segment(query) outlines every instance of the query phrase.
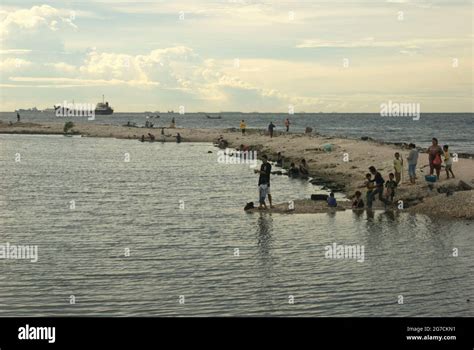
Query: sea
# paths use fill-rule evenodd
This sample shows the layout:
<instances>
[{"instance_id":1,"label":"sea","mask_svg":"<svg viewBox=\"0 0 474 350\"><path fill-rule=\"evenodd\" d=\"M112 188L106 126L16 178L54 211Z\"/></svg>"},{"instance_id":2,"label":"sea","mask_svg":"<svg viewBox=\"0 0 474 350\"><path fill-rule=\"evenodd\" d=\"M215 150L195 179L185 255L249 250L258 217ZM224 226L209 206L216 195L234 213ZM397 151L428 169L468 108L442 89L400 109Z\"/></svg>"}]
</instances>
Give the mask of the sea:
<instances>
[{"instance_id":1,"label":"sea","mask_svg":"<svg viewBox=\"0 0 474 350\"><path fill-rule=\"evenodd\" d=\"M397 211L354 212L350 210L318 214L291 214L247 213L242 209L247 202L257 201L257 176L249 164L223 164L218 161L217 149L209 143L143 143L133 140L69 137L58 135L0 135L0 316L266 316L323 317L474 316L474 266L473 223L465 220L443 220ZM405 121L397 129L395 120L384 122L373 116L354 116L351 128L342 129L340 123L349 123L349 116L294 115L294 131L309 125L324 133L376 136L385 139L425 142L433 135L468 152L472 146L466 125L473 125L469 116L423 116L417 124ZM277 203L308 197L324 190L305 181L272 175L272 199ZM221 120L210 120L198 115L175 116L178 126L237 127L240 115L223 115ZM118 115L94 121L121 125L128 120L143 121L143 115ZM261 128L275 115L245 117L250 127ZM37 247L36 259L18 253L22 247ZM49 118L25 115L23 121L39 121ZM169 122L170 116L164 116L160 121Z\"/></svg>"}]
</instances>

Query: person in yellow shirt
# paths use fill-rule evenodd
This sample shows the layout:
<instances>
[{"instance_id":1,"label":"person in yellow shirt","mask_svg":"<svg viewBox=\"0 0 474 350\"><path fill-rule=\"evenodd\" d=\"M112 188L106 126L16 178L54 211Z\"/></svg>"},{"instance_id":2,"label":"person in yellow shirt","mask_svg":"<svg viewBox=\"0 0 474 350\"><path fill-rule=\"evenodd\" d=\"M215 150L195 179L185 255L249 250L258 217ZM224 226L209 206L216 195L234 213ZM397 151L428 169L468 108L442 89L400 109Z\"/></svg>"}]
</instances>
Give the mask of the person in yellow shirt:
<instances>
[{"instance_id":1,"label":"person in yellow shirt","mask_svg":"<svg viewBox=\"0 0 474 350\"><path fill-rule=\"evenodd\" d=\"M246 126L245 122L243 119L240 124L240 128L243 136L244 134L245 136Z\"/></svg>"},{"instance_id":2,"label":"person in yellow shirt","mask_svg":"<svg viewBox=\"0 0 474 350\"><path fill-rule=\"evenodd\" d=\"M403 160L398 152L395 153L395 158L393 164L394 164L395 180L395 181L397 185L399 184L401 180L401 176L403 169Z\"/></svg>"}]
</instances>

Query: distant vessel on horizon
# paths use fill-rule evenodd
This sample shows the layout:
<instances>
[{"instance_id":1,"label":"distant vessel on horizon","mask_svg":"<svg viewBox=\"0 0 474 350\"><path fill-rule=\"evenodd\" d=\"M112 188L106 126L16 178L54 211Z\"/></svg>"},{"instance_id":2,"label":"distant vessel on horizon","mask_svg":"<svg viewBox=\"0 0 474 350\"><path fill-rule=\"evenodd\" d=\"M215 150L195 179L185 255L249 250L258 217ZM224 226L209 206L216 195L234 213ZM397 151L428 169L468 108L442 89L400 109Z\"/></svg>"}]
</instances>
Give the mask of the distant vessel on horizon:
<instances>
[{"instance_id":1,"label":"distant vessel on horizon","mask_svg":"<svg viewBox=\"0 0 474 350\"><path fill-rule=\"evenodd\" d=\"M96 104L95 113L97 115L112 115L114 112L113 108L109 105L109 103L104 101L105 99L103 94L103 101Z\"/></svg>"}]
</instances>

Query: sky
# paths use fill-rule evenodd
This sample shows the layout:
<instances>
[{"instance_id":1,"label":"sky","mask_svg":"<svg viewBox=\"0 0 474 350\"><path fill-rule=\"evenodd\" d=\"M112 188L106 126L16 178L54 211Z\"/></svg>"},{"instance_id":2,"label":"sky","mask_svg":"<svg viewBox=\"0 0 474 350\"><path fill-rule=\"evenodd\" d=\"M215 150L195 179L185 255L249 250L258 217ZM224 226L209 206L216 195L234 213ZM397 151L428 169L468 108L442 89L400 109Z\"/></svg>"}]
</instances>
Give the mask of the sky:
<instances>
[{"instance_id":1,"label":"sky","mask_svg":"<svg viewBox=\"0 0 474 350\"><path fill-rule=\"evenodd\" d=\"M214 0L194 1L44 1L2 0L0 4L0 111L11 111L21 108L49 108L64 101L79 103L98 103L105 96L116 112L165 111L183 108L185 112L217 112L224 111L261 112L288 112L291 108L296 112L379 112L381 104L389 101L401 103L419 103L421 112L474 112L473 101L473 2L453 0L435 1L385 0L267 1Z\"/></svg>"}]
</instances>

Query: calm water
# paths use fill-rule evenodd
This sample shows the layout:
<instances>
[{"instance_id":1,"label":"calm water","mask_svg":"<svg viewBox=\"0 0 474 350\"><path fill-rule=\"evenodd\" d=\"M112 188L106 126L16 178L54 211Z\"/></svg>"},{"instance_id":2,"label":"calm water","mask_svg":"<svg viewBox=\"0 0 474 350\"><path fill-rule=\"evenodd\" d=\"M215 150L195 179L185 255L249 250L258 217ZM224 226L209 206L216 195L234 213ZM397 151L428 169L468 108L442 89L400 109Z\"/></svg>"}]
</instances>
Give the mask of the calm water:
<instances>
[{"instance_id":1,"label":"calm water","mask_svg":"<svg viewBox=\"0 0 474 350\"><path fill-rule=\"evenodd\" d=\"M433 222L428 217L376 212L373 218L347 211L333 214L295 215L245 214L242 209L246 201L256 201L256 176L247 165L218 165L215 149L208 144L144 144L128 140L72 138L53 136L0 135L0 244L38 245L39 260L35 263L23 260L0 260L0 316L93 315L107 316L220 315L363 316L474 316L474 302L465 302L474 299L474 250L472 242L472 223L460 220ZM318 189L306 182L273 176L272 191L276 202L306 197ZM324 246L334 244L358 244L365 246L365 261L325 259ZM459 248L459 258L451 256L454 247ZM403 306L396 303L400 294L405 298ZM71 294L76 297L76 305L69 304ZM130 162L124 162L124 153L130 154ZM71 199L75 201L76 209L69 209ZM185 304L179 304L179 295L184 295ZM15 162L15 153L20 153L21 161ZM289 304L289 295L294 296L295 304ZM240 256L234 256L235 248L239 249ZM123 254L128 247L130 256Z\"/></svg>"},{"instance_id":2,"label":"calm water","mask_svg":"<svg viewBox=\"0 0 474 350\"><path fill-rule=\"evenodd\" d=\"M449 144L452 152L460 152L474 154L474 141L472 137L472 131L474 127L474 113L428 113L422 114L419 120L415 121L408 117L382 117L378 114L343 114L306 113L289 116L292 123L291 130L297 132L302 132L307 126L312 127L314 131L328 135L337 135L358 138L365 136L378 140L393 142L413 142L420 146L430 146L432 137L438 137L440 144ZM276 130L284 131L284 121L288 114L247 114L233 113L209 114L213 116L221 115L223 119L215 120L207 119L205 113L190 113L185 115L173 114L175 115L160 114L160 118L149 119L157 126L169 126L172 118L174 117L178 127L222 128L239 127L240 119L245 119L249 128L266 129L271 120L277 125ZM117 113L111 116L97 116L92 123L124 125L129 121L134 122L138 125L145 125L147 115L143 113ZM22 113L22 121L40 122L45 121L54 122L68 120L67 118L58 118L52 113ZM16 113L0 113L0 120L7 121L16 121ZM87 122L87 118L72 118L73 121Z\"/></svg>"}]
</instances>

